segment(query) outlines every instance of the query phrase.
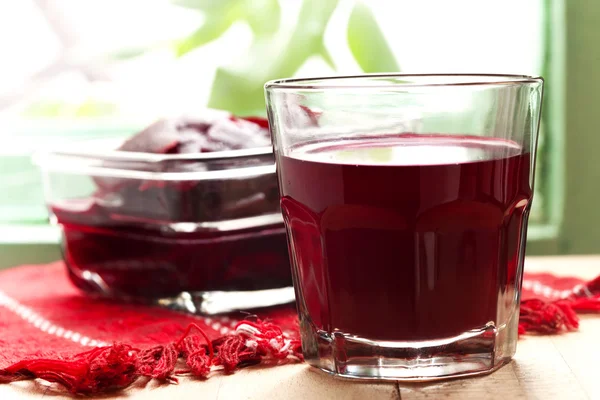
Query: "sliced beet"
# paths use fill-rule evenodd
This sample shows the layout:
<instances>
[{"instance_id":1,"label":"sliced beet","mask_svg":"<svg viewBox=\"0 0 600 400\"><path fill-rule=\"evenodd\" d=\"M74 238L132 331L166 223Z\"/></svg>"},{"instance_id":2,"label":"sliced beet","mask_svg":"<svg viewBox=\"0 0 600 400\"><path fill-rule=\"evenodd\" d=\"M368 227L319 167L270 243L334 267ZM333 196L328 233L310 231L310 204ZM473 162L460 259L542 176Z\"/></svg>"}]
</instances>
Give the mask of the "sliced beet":
<instances>
[{"instance_id":1,"label":"sliced beet","mask_svg":"<svg viewBox=\"0 0 600 400\"><path fill-rule=\"evenodd\" d=\"M159 120L126 141L119 149L125 151L165 154L182 154L211 152L268 146L271 145L267 120L259 117L239 118L231 116L215 118L211 116L206 118L192 117L184 117Z\"/></svg>"},{"instance_id":2,"label":"sliced beet","mask_svg":"<svg viewBox=\"0 0 600 400\"><path fill-rule=\"evenodd\" d=\"M99 189L94 196L100 207L112 213L121 220L154 220L180 222L215 221L220 219L239 218L277 211L279 199L271 194L277 191L276 176L268 175L221 181L188 181L184 182L101 177L93 178ZM138 133L124 143L118 150L135 152L164 154L191 154L271 146L267 120L259 117L238 118L226 113L207 114L198 116L189 116L159 120ZM106 167L118 169L133 169L151 172L195 172L215 168L217 164L227 168L225 161L211 164L190 160L158 163L149 163L111 160L104 163ZM118 202L105 202L105 198L117 198ZM250 165L257 160L244 160ZM233 159L229 164L236 165Z\"/></svg>"},{"instance_id":3,"label":"sliced beet","mask_svg":"<svg viewBox=\"0 0 600 400\"><path fill-rule=\"evenodd\" d=\"M180 144L180 135L177 126L177 121L171 120L160 120L155 122L123 143L119 150L134 152L157 153L168 153Z\"/></svg>"},{"instance_id":4,"label":"sliced beet","mask_svg":"<svg viewBox=\"0 0 600 400\"><path fill-rule=\"evenodd\" d=\"M71 279L85 291L114 295L141 296L173 296L183 291L226 290L253 290L291 285L285 232L282 225L276 222L263 226L245 227L230 231L215 228L196 231L185 230L197 223L229 221L228 227L235 219L279 213L279 196L276 176L272 173L235 179L193 180L141 179L105 176L94 177L97 189L91 198L70 200L52 205L54 213L64 230L64 249ZM239 118L222 114L174 118L157 121L128 140L119 148L123 151L164 154L189 154L270 146L267 120L260 118ZM163 173L194 172L225 168L239 168L252 165L264 165L265 155L242 159L225 159L206 162L197 160L170 160L155 163L147 162L111 160L103 163L105 168ZM90 271L97 281L84 279L81 271Z\"/></svg>"},{"instance_id":5,"label":"sliced beet","mask_svg":"<svg viewBox=\"0 0 600 400\"><path fill-rule=\"evenodd\" d=\"M246 118L242 118L242 119L256 124L265 129L267 129L269 128L268 121L267 119L260 117L244 117Z\"/></svg>"}]
</instances>

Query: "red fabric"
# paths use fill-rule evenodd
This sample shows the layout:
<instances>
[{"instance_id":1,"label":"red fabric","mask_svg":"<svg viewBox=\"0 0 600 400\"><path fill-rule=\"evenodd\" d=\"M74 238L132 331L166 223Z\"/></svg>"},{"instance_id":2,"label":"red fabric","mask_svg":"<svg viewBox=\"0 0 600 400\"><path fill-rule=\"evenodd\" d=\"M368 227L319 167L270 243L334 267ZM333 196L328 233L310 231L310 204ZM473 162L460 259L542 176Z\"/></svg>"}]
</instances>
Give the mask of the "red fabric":
<instances>
[{"instance_id":1,"label":"red fabric","mask_svg":"<svg viewBox=\"0 0 600 400\"><path fill-rule=\"evenodd\" d=\"M519 333L533 332L549 334L578 329L579 324L576 312L600 312L600 276L589 282L574 277L558 277L547 273L529 274L524 275L519 323Z\"/></svg>"},{"instance_id":2,"label":"red fabric","mask_svg":"<svg viewBox=\"0 0 600 400\"><path fill-rule=\"evenodd\" d=\"M260 362L265 359L284 359L297 360L301 358L296 315L292 306L274 308L261 313L261 320L242 312L211 318L189 315L159 308L91 298L83 294L70 283L62 261L48 265L26 266L3 271L0 277L0 383L39 377L49 381L60 383L73 393L96 393L126 387L141 375L175 383L177 374L188 373L205 379L210 372L221 369L228 373L243 365Z\"/></svg>"},{"instance_id":3,"label":"red fabric","mask_svg":"<svg viewBox=\"0 0 600 400\"><path fill-rule=\"evenodd\" d=\"M288 306L259 311L259 317L240 312L216 317L193 316L156 308L91 298L83 294L69 283L63 263L58 262L47 265L25 266L0 272L0 382L39 378L59 383L74 393L95 393L124 388L141 376L149 377L167 382L177 382L176 376L185 373L205 378L219 371L229 373L240 367L265 361L301 360L297 321L294 306ZM554 333L577 328L578 322L574 311L600 311L600 278L588 283L574 278L557 278L549 274L526 274L523 286L520 332Z\"/></svg>"}]
</instances>

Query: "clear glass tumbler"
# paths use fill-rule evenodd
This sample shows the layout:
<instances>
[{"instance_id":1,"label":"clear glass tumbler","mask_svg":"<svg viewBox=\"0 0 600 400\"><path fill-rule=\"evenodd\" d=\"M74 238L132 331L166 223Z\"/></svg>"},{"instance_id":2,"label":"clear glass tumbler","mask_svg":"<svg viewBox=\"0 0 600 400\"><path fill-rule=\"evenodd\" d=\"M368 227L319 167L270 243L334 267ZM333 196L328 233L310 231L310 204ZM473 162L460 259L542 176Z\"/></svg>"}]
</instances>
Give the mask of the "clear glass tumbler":
<instances>
[{"instance_id":1,"label":"clear glass tumbler","mask_svg":"<svg viewBox=\"0 0 600 400\"><path fill-rule=\"evenodd\" d=\"M543 79L529 76L456 74L440 75L385 74L364 76L277 80L266 84L266 99L276 159L283 214L287 231L305 359L308 363L327 372L347 377L404 380L426 380L491 372L509 361L516 351L520 294L527 224L532 198L536 147L542 97Z\"/></svg>"}]
</instances>

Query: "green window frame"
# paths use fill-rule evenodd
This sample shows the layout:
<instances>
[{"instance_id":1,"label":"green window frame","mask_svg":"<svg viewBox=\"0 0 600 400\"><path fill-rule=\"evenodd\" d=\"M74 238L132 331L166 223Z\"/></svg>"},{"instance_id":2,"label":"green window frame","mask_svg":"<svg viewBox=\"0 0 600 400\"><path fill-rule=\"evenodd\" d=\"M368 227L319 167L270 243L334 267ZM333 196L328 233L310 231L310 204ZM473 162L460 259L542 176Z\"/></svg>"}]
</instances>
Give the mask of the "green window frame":
<instances>
[{"instance_id":1,"label":"green window frame","mask_svg":"<svg viewBox=\"0 0 600 400\"><path fill-rule=\"evenodd\" d=\"M566 22L567 16L563 0L544 0L544 57L541 75L545 78L544 99L538 151L536 185L536 195L534 199L534 208L528 231L528 254L554 254L558 252L558 243L564 219L565 185L565 169L566 95Z\"/></svg>"}]
</instances>

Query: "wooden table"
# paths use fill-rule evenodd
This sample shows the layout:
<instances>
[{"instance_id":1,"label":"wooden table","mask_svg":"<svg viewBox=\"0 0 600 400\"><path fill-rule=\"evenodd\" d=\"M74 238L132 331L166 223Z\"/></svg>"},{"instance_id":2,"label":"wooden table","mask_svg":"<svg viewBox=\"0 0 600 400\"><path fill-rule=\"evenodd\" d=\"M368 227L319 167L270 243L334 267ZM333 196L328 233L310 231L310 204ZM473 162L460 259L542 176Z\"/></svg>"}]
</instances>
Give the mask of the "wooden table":
<instances>
[{"instance_id":1,"label":"wooden table","mask_svg":"<svg viewBox=\"0 0 600 400\"><path fill-rule=\"evenodd\" d=\"M144 387L133 387L115 398L126 399L305 399L485 399L511 400L516 399L566 399L570 400L587 399L600 400L600 316L582 316L580 331L556 336L526 336L520 340L516 357L511 363L490 375L481 377L460 379L428 384L366 383L335 378L302 364L285 365L274 368L248 368L229 376L217 375L206 381L182 380L180 385L159 385L152 382ZM575 276L590 279L600 274L600 256L540 257L526 259L526 271L550 271L557 274ZM0 385L0 399L39 399L44 395L52 399L68 399L51 388L46 388L42 382L20 382L7 385Z\"/></svg>"}]
</instances>

